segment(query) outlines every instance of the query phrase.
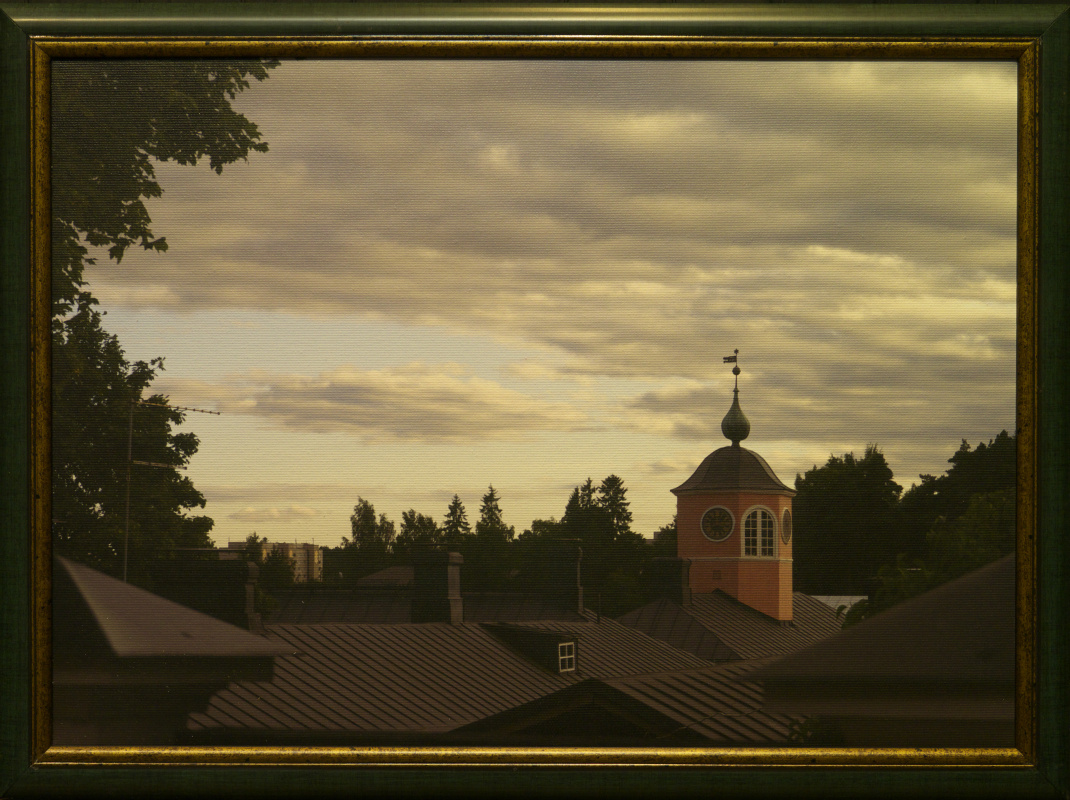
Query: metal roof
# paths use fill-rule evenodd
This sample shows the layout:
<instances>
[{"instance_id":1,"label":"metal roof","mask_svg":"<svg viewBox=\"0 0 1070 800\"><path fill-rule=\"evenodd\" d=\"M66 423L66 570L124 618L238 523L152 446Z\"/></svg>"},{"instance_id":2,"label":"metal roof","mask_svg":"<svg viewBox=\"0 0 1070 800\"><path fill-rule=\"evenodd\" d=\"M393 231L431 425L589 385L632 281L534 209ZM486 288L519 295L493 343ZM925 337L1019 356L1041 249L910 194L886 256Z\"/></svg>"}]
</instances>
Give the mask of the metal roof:
<instances>
[{"instance_id":1,"label":"metal roof","mask_svg":"<svg viewBox=\"0 0 1070 800\"><path fill-rule=\"evenodd\" d=\"M269 592L279 605L266 615L266 624L408 624L412 622L411 603L415 592L410 588L363 588L296 587ZM545 592L464 592L463 597L464 622L523 622L531 620L556 619L583 621L581 616L565 600L548 597Z\"/></svg>"},{"instance_id":2,"label":"metal roof","mask_svg":"<svg viewBox=\"0 0 1070 800\"><path fill-rule=\"evenodd\" d=\"M790 743L791 725L801 717L764 711L761 686L739 680L739 676L754 666L754 661L693 670L598 679L590 678L541 698L461 728L450 739L462 743L550 744L577 739L594 739L603 744L656 746L660 744L773 745ZM574 733L576 727L584 728L582 734Z\"/></svg>"},{"instance_id":3,"label":"metal roof","mask_svg":"<svg viewBox=\"0 0 1070 800\"><path fill-rule=\"evenodd\" d=\"M272 656L282 652L278 644L223 621L173 602L82 565L58 556L55 561L56 594L75 594L77 598L64 596L63 603L79 602L84 605L111 652L119 658L164 657L208 657L231 658ZM56 625L62 627L65 620L57 618Z\"/></svg>"},{"instance_id":4,"label":"metal roof","mask_svg":"<svg viewBox=\"0 0 1070 800\"><path fill-rule=\"evenodd\" d=\"M693 654L686 652L603 616L600 622L573 623L558 621L547 621L524 623L524 627L541 630L575 634L582 643L576 672L583 677L609 677L708 667L708 662Z\"/></svg>"},{"instance_id":5,"label":"metal roof","mask_svg":"<svg viewBox=\"0 0 1070 800\"><path fill-rule=\"evenodd\" d=\"M576 679L542 670L506 648L479 626L431 623L414 625L271 625L268 638L289 645L293 654L277 659L275 678L268 682L237 682L213 697L204 713L190 715L189 728L287 729L294 732L331 730L366 731L443 731L548 693Z\"/></svg>"},{"instance_id":6,"label":"metal roof","mask_svg":"<svg viewBox=\"0 0 1070 800\"><path fill-rule=\"evenodd\" d=\"M727 661L738 660L742 657L725 644L717 635L679 605L668 599L660 599L617 619L623 624L640 631L647 635L694 654L708 661Z\"/></svg>"},{"instance_id":7,"label":"metal roof","mask_svg":"<svg viewBox=\"0 0 1070 800\"><path fill-rule=\"evenodd\" d=\"M895 681L898 686L908 681L945 682L960 687L972 684L1004 684L1013 693L1015 662L1015 559L1011 554L983 568L891 608L831 638L787 656L759 672L763 678L794 681L809 680Z\"/></svg>"},{"instance_id":8,"label":"metal roof","mask_svg":"<svg viewBox=\"0 0 1070 800\"><path fill-rule=\"evenodd\" d=\"M365 576L356 581L357 587L407 587L413 585L415 572L413 565L394 565Z\"/></svg>"},{"instance_id":9,"label":"metal roof","mask_svg":"<svg viewBox=\"0 0 1070 800\"><path fill-rule=\"evenodd\" d=\"M190 715L188 726L192 730L292 731L295 737L315 732L443 732L529 702L589 677L614 677L633 672L691 669L704 665L701 660L604 618L601 623L577 622L543 622L530 627L577 635L581 643L576 672L558 674L542 668L497 639L481 625L435 623L408 625L273 625L268 628L268 639L288 646L290 654L276 659L275 676L272 681L236 682L214 696L205 712Z\"/></svg>"},{"instance_id":10,"label":"metal roof","mask_svg":"<svg viewBox=\"0 0 1070 800\"><path fill-rule=\"evenodd\" d=\"M607 684L653 708L678 723L681 729L690 729L715 743L732 744L775 744L789 742L790 725L801 717L763 711L764 699L760 684L741 681L740 677L755 667L755 662L741 662L685 672L635 676L606 680Z\"/></svg>"},{"instance_id":11,"label":"metal roof","mask_svg":"<svg viewBox=\"0 0 1070 800\"><path fill-rule=\"evenodd\" d=\"M675 494L680 494L701 491L739 490L765 492L793 496L797 493L780 481L764 458L752 451L734 444L719 449L708 455L688 480L671 491Z\"/></svg>"},{"instance_id":12,"label":"metal roof","mask_svg":"<svg viewBox=\"0 0 1070 800\"><path fill-rule=\"evenodd\" d=\"M618 618L619 622L669 644L712 660L752 659L794 652L835 634L840 630L841 622L832 609L808 595L799 592L793 593L793 619L791 625L785 625L720 592L693 595L691 605L685 607L671 600L660 599ZM705 634L695 626L705 629Z\"/></svg>"},{"instance_id":13,"label":"metal roof","mask_svg":"<svg viewBox=\"0 0 1070 800\"><path fill-rule=\"evenodd\" d=\"M866 595L810 595L814 598L827 605L834 610L841 608L848 610L857 603L868 598Z\"/></svg>"}]
</instances>

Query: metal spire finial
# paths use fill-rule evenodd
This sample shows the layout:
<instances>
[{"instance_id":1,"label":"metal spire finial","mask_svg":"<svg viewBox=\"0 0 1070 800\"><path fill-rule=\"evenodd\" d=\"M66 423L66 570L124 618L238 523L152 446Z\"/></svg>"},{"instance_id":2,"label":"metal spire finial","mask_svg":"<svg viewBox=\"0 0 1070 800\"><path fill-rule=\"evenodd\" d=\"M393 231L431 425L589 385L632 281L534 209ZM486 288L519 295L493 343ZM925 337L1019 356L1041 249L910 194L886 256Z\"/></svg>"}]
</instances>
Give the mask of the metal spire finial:
<instances>
[{"instance_id":1,"label":"metal spire finial","mask_svg":"<svg viewBox=\"0 0 1070 800\"><path fill-rule=\"evenodd\" d=\"M735 349L734 355L723 357L723 363L735 363L732 372L735 377L734 398L732 406L722 421L721 427L723 435L731 441L734 446L739 446L740 441L748 437L750 430L750 424L741 409L738 397L738 377L741 371L738 365L738 349Z\"/></svg>"}]
</instances>

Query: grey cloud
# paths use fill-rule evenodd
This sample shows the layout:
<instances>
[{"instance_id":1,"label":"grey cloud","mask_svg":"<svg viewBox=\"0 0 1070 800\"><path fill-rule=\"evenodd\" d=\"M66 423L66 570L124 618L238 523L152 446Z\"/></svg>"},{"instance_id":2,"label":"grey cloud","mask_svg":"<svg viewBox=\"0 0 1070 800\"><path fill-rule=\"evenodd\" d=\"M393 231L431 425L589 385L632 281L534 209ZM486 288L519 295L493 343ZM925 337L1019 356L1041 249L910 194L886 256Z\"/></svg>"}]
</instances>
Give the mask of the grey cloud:
<instances>
[{"instance_id":1,"label":"grey cloud","mask_svg":"<svg viewBox=\"0 0 1070 800\"><path fill-rule=\"evenodd\" d=\"M543 401L469 374L456 365L431 366L414 363L404 367L364 371L345 366L313 376L275 374L257 369L216 384L186 380L159 381L161 387L212 405L226 412L255 416L274 426L311 432L344 432L372 442L397 441L456 444L492 440L515 440L542 430L575 431L591 427L582 412L566 404Z\"/></svg>"},{"instance_id":2,"label":"grey cloud","mask_svg":"<svg viewBox=\"0 0 1070 800\"><path fill-rule=\"evenodd\" d=\"M1013 102L955 108L963 84L927 65L892 68L884 92L846 103L819 82L830 80L828 67L808 64L785 73L782 65L767 64L769 79L738 74L738 68L678 64L659 79L644 79L642 64L580 70L581 78L559 67L548 70L549 82L513 82L497 68L471 64L457 76L436 68L443 84L428 86L424 69L394 63L362 76L331 76L350 104L309 92L298 71L315 65L283 66L271 80L248 94L248 113L271 121L272 154L255 160L246 171L252 182L239 188L219 181L220 208L248 207L255 218L257 199L285 193L289 199L265 220L263 233L278 230L301 261L286 266L311 273L340 259L348 226L372 237L491 259L555 257L557 271L621 259L612 246L617 241L629 254L671 264L687 251L703 252L726 242L838 243L861 249L911 248L954 261L960 243L947 244L946 235L956 230L1013 242L1014 163ZM654 125L656 135L628 136L629 121L674 105L673 114L699 120L678 130ZM279 250L278 234L251 236L225 244L217 255L253 254L274 262ZM500 101L469 108L462 98L479 80L492 82ZM495 170L480 162L480 154L497 146L515 154L517 169ZM578 89L587 74L603 82L581 94ZM852 98L860 93L842 80L831 85ZM170 179L180 183L192 178L188 171L172 171ZM199 192L189 205L200 212L205 197ZM404 272L404 264L364 265ZM688 215L676 211L684 200L695 209Z\"/></svg>"},{"instance_id":3,"label":"grey cloud","mask_svg":"<svg viewBox=\"0 0 1070 800\"><path fill-rule=\"evenodd\" d=\"M174 310L250 308L306 314L357 314L452 328L549 351L557 375L710 381L722 351L744 350L753 412L790 437L792 414L811 413L807 436L822 441L854 426L875 436L935 436L939 430L976 431L1013 415L1015 210L1014 64L672 63L443 63L394 61L346 71L340 65L286 64L239 99L242 109L264 129L272 151L216 176L184 168L160 168L167 195L149 211L172 247L166 255L132 253L120 268L102 264L89 278L105 301ZM230 386L275 424L375 437L440 437L444 440L583 426L574 408L479 391L471 380L458 378L441 396L367 383L271 376L261 385ZM622 424L649 424L656 412L682 438L716 434L720 413L707 417L695 398L651 395L622 410Z\"/></svg>"},{"instance_id":4,"label":"grey cloud","mask_svg":"<svg viewBox=\"0 0 1070 800\"><path fill-rule=\"evenodd\" d=\"M317 516L318 512L314 509L297 505L292 505L281 508L275 506L264 508L247 507L228 515L228 518L243 522L279 522L307 520L308 518Z\"/></svg>"}]
</instances>

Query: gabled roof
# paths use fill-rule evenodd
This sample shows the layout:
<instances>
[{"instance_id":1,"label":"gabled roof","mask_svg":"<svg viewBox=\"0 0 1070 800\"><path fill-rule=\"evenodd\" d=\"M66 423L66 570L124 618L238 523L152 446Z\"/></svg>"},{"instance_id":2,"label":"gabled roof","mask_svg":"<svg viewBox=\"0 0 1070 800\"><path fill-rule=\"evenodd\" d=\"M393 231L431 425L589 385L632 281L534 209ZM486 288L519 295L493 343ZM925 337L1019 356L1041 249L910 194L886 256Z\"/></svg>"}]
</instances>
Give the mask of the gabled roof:
<instances>
[{"instance_id":1,"label":"gabled roof","mask_svg":"<svg viewBox=\"0 0 1070 800\"><path fill-rule=\"evenodd\" d=\"M511 744L558 743L579 725L585 729L576 738L621 744L664 746L683 743L713 745L784 744L790 742L791 726L800 717L763 711L762 689L759 684L740 682L739 677L754 666L754 661L693 670L586 680L529 703L459 729L453 738L460 742L504 741Z\"/></svg>"},{"instance_id":2,"label":"gabled roof","mask_svg":"<svg viewBox=\"0 0 1070 800\"><path fill-rule=\"evenodd\" d=\"M414 625L277 625L268 627L268 638L290 646L292 655L277 659L275 678L268 682L235 682L213 697L204 713L190 716L191 730L229 729L250 732L261 730L288 730L297 738L304 733L341 732L435 732L444 731L561 688L574 679L543 670L510 651L479 626L429 623Z\"/></svg>"},{"instance_id":3,"label":"gabled roof","mask_svg":"<svg viewBox=\"0 0 1070 800\"><path fill-rule=\"evenodd\" d=\"M633 671L693 669L704 665L702 660L605 619L600 623L535 623L532 628L576 634L580 641L577 672L559 674L545 669L506 645L481 625L436 623L403 625L269 625L268 639L286 645L292 654L277 659L274 680L236 683L215 695L204 713L190 715L189 727L196 737L228 732L255 741L257 733L288 732L292 740L315 739L335 734L440 733L525 703L590 677L614 677Z\"/></svg>"},{"instance_id":4,"label":"gabled roof","mask_svg":"<svg viewBox=\"0 0 1070 800\"><path fill-rule=\"evenodd\" d=\"M834 727L844 745L862 747L1013 747L1015 740L1015 557L1011 556L893 607L828 639L746 674L746 679L763 681L768 709L817 716Z\"/></svg>"},{"instance_id":5,"label":"gabled roof","mask_svg":"<svg viewBox=\"0 0 1070 800\"><path fill-rule=\"evenodd\" d=\"M673 646L694 654L705 660L718 662L738 660L742 657L725 644L717 635L683 607L668 599L658 599L619 618L620 623Z\"/></svg>"},{"instance_id":6,"label":"gabled roof","mask_svg":"<svg viewBox=\"0 0 1070 800\"><path fill-rule=\"evenodd\" d=\"M908 682L942 683L960 688L968 686L1005 686L1009 695L1013 690L1015 662L1015 561L1012 555L893 607L826 640L792 654L757 672L762 678L797 682L847 679L884 684L891 682L899 689Z\"/></svg>"},{"instance_id":7,"label":"gabled roof","mask_svg":"<svg viewBox=\"0 0 1070 800\"><path fill-rule=\"evenodd\" d=\"M167 657L226 658L269 657L282 652L277 644L223 621L173 602L77 563L57 556L54 575L57 610L56 626L65 630L56 640L66 644L99 634L110 653L119 658ZM75 615L83 618L74 629L68 631Z\"/></svg>"},{"instance_id":8,"label":"gabled roof","mask_svg":"<svg viewBox=\"0 0 1070 800\"><path fill-rule=\"evenodd\" d=\"M755 662L724 665L686 672L630 676L610 680L606 683L652 707L686 727L717 743L755 743L768 744L788 741L789 725L799 717L763 711L763 696L760 684L741 681L742 677L754 666Z\"/></svg>"},{"instance_id":9,"label":"gabled roof","mask_svg":"<svg viewBox=\"0 0 1070 800\"><path fill-rule=\"evenodd\" d=\"M578 623L551 621L524 623L523 628L574 634L581 640L577 671L582 677L609 677L699 668L708 666L703 659L648 636L641 632L604 617L599 621Z\"/></svg>"},{"instance_id":10,"label":"gabled roof","mask_svg":"<svg viewBox=\"0 0 1070 800\"><path fill-rule=\"evenodd\" d=\"M681 649L686 650L709 660L753 659L793 652L837 633L842 623L831 608L804 593L793 593L793 619L791 625L785 625L721 592L693 595L691 605L685 607L671 600L660 599L618 618L619 622Z\"/></svg>"}]
</instances>

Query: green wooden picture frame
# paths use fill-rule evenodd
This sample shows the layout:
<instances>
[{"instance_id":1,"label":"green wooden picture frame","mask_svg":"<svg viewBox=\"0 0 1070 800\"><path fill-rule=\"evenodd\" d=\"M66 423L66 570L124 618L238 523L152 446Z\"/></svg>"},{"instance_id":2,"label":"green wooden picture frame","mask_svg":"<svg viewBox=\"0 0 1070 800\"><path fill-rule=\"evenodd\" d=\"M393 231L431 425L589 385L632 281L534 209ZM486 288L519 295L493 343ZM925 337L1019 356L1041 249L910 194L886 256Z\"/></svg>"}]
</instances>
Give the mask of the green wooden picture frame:
<instances>
[{"instance_id":1,"label":"green wooden picture frame","mask_svg":"<svg viewBox=\"0 0 1070 800\"><path fill-rule=\"evenodd\" d=\"M0 796L350 796L356 793L477 796L575 794L626 796L647 794L805 797L902 796L1070 797L1070 705L1065 634L1070 609L1068 533L1068 315L1070 300L1069 164L1070 6L1063 4L847 4L605 5L221 3L42 4L0 2L0 193L0 719ZM1019 333L1018 747L1005 751L803 751L771 760L766 751L676 752L409 749L348 750L240 749L225 753L189 748L53 748L48 739L51 553L42 512L48 508L49 370L47 355L47 270L32 267L48 248L48 143L35 124L47 100L48 59L61 54L86 57L167 52L170 56L235 53L345 55L357 40L393 54L415 51L485 57L547 53L567 58L634 54L640 45L676 57L710 57L712 45L722 57L815 54L853 58L1015 57L1025 78L1019 82Z\"/></svg>"}]
</instances>

